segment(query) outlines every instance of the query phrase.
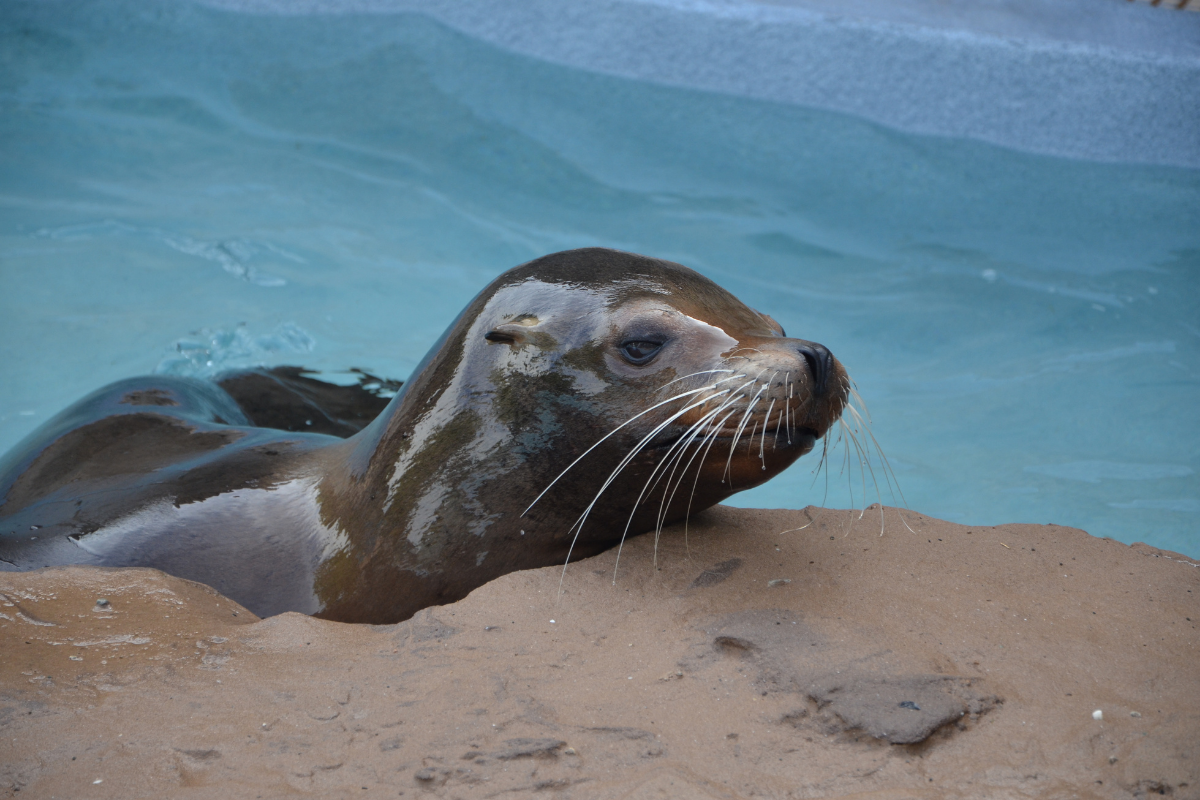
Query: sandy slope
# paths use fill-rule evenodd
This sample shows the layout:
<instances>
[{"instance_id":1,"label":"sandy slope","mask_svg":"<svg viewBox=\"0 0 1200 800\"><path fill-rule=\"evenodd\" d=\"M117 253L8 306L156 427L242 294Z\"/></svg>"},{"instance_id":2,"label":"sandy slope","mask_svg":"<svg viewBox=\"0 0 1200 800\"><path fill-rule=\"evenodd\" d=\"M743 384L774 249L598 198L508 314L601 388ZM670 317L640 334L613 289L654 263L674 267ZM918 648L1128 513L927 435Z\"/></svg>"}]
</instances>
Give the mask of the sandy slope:
<instances>
[{"instance_id":1,"label":"sandy slope","mask_svg":"<svg viewBox=\"0 0 1200 800\"><path fill-rule=\"evenodd\" d=\"M880 512L762 511L718 507L693 522L686 545L682 529L666 531L655 550L652 536L627 543L614 579L615 551L560 569L519 572L488 584L457 604L433 608L398 626L350 626L289 614L262 621L209 589L148 570L62 569L0 576L0 734L3 791L22 797L522 797L637 798L712 797L1200 797L1200 568L1177 554L1095 538L1075 529L1029 524L974 529L907 513L911 533L890 508L880 537Z\"/></svg>"}]
</instances>

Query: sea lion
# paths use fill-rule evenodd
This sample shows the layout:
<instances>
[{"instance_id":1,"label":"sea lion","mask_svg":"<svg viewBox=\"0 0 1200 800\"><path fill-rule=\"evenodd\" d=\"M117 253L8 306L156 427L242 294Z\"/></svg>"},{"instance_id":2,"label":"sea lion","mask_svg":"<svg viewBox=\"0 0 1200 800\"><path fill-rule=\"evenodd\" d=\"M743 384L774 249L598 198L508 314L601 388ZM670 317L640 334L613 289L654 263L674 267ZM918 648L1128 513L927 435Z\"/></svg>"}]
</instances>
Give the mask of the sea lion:
<instances>
[{"instance_id":1,"label":"sea lion","mask_svg":"<svg viewBox=\"0 0 1200 800\"><path fill-rule=\"evenodd\" d=\"M822 345L787 337L779 325L693 270L678 264L614 250L589 248L548 255L504 272L465 307L379 416L349 438L256 426L232 393L209 381L160 375L116 382L72 405L39 428L0 460L0 568L26 570L51 565L147 566L210 585L263 617L291 610L347 622L393 623L431 605L452 602L497 576L595 554L631 535L655 529L771 478L810 450L842 414L850 387L844 368Z\"/></svg>"}]
</instances>

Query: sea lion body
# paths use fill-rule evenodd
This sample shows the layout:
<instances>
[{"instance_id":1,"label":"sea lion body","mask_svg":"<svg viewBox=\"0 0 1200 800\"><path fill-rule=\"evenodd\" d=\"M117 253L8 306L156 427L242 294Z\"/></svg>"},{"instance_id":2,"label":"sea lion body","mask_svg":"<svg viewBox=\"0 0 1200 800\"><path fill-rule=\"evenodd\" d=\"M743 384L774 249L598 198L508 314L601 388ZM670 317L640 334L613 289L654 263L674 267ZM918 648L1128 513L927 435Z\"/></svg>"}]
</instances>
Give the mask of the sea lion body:
<instances>
[{"instance_id":1,"label":"sea lion body","mask_svg":"<svg viewBox=\"0 0 1200 800\"><path fill-rule=\"evenodd\" d=\"M591 248L547 256L503 273L466 307L382 413L350 438L258 427L230 393L211 382L160 376L119 381L78 402L38 429L0 461L0 567L23 570L61 564L153 567L210 585L262 616L292 610L344 621L387 623L406 618L422 607L456 600L498 575L594 554L621 540L701 510L775 475L808 451L841 414L849 387L843 368L821 345L785 337L778 325L687 267L627 253Z\"/></svg>"}]
</instances>

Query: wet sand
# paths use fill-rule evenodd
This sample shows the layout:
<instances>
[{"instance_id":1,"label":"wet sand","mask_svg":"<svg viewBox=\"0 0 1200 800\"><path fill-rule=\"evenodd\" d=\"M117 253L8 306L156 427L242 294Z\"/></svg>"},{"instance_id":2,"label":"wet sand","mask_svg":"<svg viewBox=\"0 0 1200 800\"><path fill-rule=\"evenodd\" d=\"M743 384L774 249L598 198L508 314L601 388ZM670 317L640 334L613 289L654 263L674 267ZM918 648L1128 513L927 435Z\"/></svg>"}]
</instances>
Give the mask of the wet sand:
<instances>
[{"instance_id":1,"label":"wet sand","mask_svg":"<svg viewBox=\"0 0 1200 800\"><path fill-rule=\"evenodd\" d=\"M56 569L0 576L0 748L0 784L6 796L43 798L318 797L810 798L1200 797L1200 567L1177 553L1094 538L1076 529L1037 525L966 527L905 512L910 532L893 509L865 512L748 510L716 507L683 528L629 541L617 561L615 550L569 566L516 573L487 584L465 599L392 626L354 626L287 614L264 621L205 587L148 570Z\"/></svg>"}]
</instances>

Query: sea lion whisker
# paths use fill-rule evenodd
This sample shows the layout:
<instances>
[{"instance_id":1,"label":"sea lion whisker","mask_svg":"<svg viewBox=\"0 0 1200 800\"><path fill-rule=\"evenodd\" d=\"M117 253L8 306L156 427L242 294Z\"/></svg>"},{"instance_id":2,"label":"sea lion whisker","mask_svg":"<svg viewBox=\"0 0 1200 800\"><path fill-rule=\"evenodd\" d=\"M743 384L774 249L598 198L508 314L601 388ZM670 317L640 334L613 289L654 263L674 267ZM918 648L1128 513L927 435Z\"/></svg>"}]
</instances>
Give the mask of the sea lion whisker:
<instances>
[{"instance_id":1,"label":"sea lion whisker","mask_svg":"<svg viewBox=\"0 0 1200 800\"><path fill-rule=\"evenodd\" d=\"M791 432L792 428L791 409L791 401L794 397L795 384L790 380L790 371L787 375L787 383L789 390L788 398L784 408L787 412L787 425L786 429L787 439L787 443L791 445Z\"/></svg>"},{"instance_id":2,"label":"sea lion whisker","mask_svg":"<svg viewBox=\"0 0 1200 800\"><path fill-rule=\"evenodd\" d=\"M735 373L735 370L721 369L713 369L711 370L704 370L692 373L672 380L660 387L655 391L660 391L673 384L702 374L721 373L719 372L730 373Z\"/></svg>"},{"instance_id":3,"label":"sea lion whisker","mask_svg":"<svg viewBox=\"0 0 1200 800\"><path fill-rule=\"evenodd\" d=\"M753 411L758 399L766 387L760 387L758 391L751 400L746 409L745 413L740 421L730 448L730 452L723 475L729 475L732 458L734 454L736 446L747 422ZM755 376L754 382L757 382L759 376Z\"/></svg>"},{"instance_id":4,"label":"sea lion whisker","mask_svg":"<svg viewBox=\"0 0 1200 800\"><path fill-rule=\"evenodd\" d=\"M772 412L775 401L774 397L770 403L764 420L763 433L760 442L760 460L762 463L762 469L766 470L765 461L765 439L770 416ZM778 427L775 436L776 442L778 437Z\"/></svg>"},{"instance_id":5,"label":"sea lion whisker","mask_svg":"<svg viewBox=\"0 0 1200 800\"><path fill-rule=\"evenodd\" d=\"M810 488L814 486L821 473L823 466L825 477L825 487L823 497L820 506L824 507L828 497L830 468L828 462L829 445L831 437L828 434L823 438L822 451L821 457L814 472L814 480Z\"/></svg>"},{"instance_id":6,"label":"sea lion whisker","mask_svg":"<svg viewBox=\"0 0 1200 800\"><path fill-rule=\"evenodd\" d=\"M880 457L889 490L895 500L895 493L898 492L903 505L908 509L908 504L901 488L899 480L890 464L890 462L878 441L867 424L863 424L863 431L870 439ZM853 394L861 405L862 401L855 390ZM894 493L891 485L895 482ZM863 412L867 413L864 405Z\"/></svg>"},{"instance_id":7,"label":"sea lion whisker","mask_svg":"<svg viewBox=\"0 0 1200 800\"><path fill-rule=\"evenodd\" d=\"M654 428L627 454L613 471L602 487L601 492L605 489L628 464L664 429L677 419L693 409L701 407L715 397L724 394L730 390L724 390L714 395L710 395L699 401L690 404L684 408L672 415ZM668 449L668 453L678 445L679 438Z\"/></svg>"},{"instance_id":8,"label":"sea lion whisker","mask_svg":"<svg viewBox=\"0 0 1200 800\"><path fill-rule=\"evenodd\" d=\"M686 476L687 471L696 457L705 439L711 434L706 432L696 431L690 436L686 446L674 463L664 486L663 497L656 518L655 537L655 564L657 553L657 543L667 516L670 506L679 487ZM679 471L679 466L682 461L682 457L697 439L700 439L700 444L695 450L684 466L682 471ZM679 480L674 482L674 488L672 488L672 482L677 471L679 474ZM714 414L719 413L719 408Z\"/></svg>"},{"instance_id":9,"label":"sea lion whisker","mask_svg":"<svg viewBox=\"0 0 1200 800\"><path fill-rule=\"evenodd\" d=\"M683 525L683 541L690 558L691 550L688 544L688 525L691 520L691 505L696 496L696 488L700 483L700 476L704 468L704 463L708 458L708 452L713 449L713 445L730 417L738 413L738 409L734 409L710 426L708 433L704 434L704 438L696 449L697 454L703 446L704 454L696 468L696 478L691 484L691 492L688 496L688 509L684 510ZM716 409L718 413L732 403L732 398L727 398L720 408ZM685 466L684 475L688 471ZM679 481L684 481L681 475ZM692 463L688 461L689 468ZM693 454L692 459L697 458Z\"/></svg>"},{"instance_id":10,"label":"sea lion whisker","mask_svg":"<svg viewBox=\"0 0 1200 800\"><path fill-rule=\"evenodd\" d=\"M690 519L690 510L692 506L701 473L710 451L726 421L738 411L734 409L714 425L706 439L701 445L704 449L704 453L698 466L685 513L685 524L684 528L685 546L690 557L690 547L688 543L688 534Z\"/></svg>"},{"instance_id":11,"label":"sea lion whisker","mask_svg":"<svg viewBox=\"0 0 1200 800\"><path fill-rule=\"evenodd\" d=\"M872 422L870 414L865 402L857 390L857 388L853 381L848 380L843 385L846 390L849 397L846 404L849 405L851 401L857 404L862 410L862 414L865 415L867 422Z\"/></svg>"},{"instance_id":12,"label":"sea lion whisker","mask_svg":"<svg viewBox=\"0 0 1200 800\"><path fill-rule=\"evenodd\" d=\"M651 488L650 484L663 468L664 464L669 463L668 458L672 461L675 459L671 455L673 451L682 453L683 449L676 450L686 437L686 433L670 445L667 452L655 467L643 488L636 501L633 503L629 519L619 541L616 556L614 563L614 585L616 580L617 571L619 567L619 560L628 531L636 514L637 510L640 506L642 501L646 494ZM604 487L601 488L601 494L606 488L624 468L636 453L634 452L629 455L610 476ZM707 420L703 418L701 421L692 426L694 428L702 427ZM644 440L639 445L639 452L644 443L648 440ZM599 493L593 501L592 506L599 498ZM591 511L591 504L586 512L585 510L585 515ZM657 554L655 549L655 564ZM578 537L579 530L576 534ZM661 474L665 474L664 470ZM655 480L655 485L658 483ZM580 530L583 528L580 525Z\"/></svg>"},{"instance_id":13,"label":"sea lion whisker","mask_svg":"<svg viewBox=\"0 0 1200 800\"><path fill-rule=\"evenodd\" d=\"M855 504L853 497L853 486L848 473L850 466L850 446L848 440L848 428L844 420L839 418L838 422L840 430L838 442L843 445L843 463L838 475L846 475L848 479L848 489L850 496L851 507L853 508Z\"/></svg>"},{"instance_id":14,"label":"sea lion whisker","mask_svg":"<svg viewBox=\"0 0 1200 800\"><path fill-rule=\"evenodd\" d=\"M891 469L890 465L879 444L860 414L853 406L847 405L846 409L853 417L864 435L870 438L881 458L881 469L890 492L892 492L892 482L896 477ZM883 506L882 499L875 474L870 462L869 451L864 446L863 451L863 456L873 480L876 490L881 512L881 531L880 535L883 535ZM912 533L911 529L901 515L901 520ZM899 490L899 483L897 478L895 490ZM893 499L895 499L895 495L893 491ZM864 493L865 491L865 481L864 483Z\"/></svg>"},{"instance_id":15,"label":"sea lion whisker","mask_svg":"<svg viewBox=\"0 0 1200 800\"><path fill-rule=\"evenodd\" d=\"M843 419L839 418L838 423L840 429L838 443L843 444L843 463L838 475L845 475L847 479L848 491L850 495L850 505L852 510L856 504L853 497L852 467L850 463L850 440L853 435ZM849 521L849 526L844 529L844 536L848 535L853 528L854 521L851 517Z\"/></svg>"},{"instance_id":16,"label":"sea lion whisker","mask_svg":"<svg viewBox=\"0 0 1200 800\"><path fill-rule=\"evenodd\" d=\"M691 429L689 429L689 433L693 430L697 432L691 434L686 444L680 450L676 458L673 459L674 463L670 476L667 477L667 485L664 489L664 499L669 490L671 479L674 475L683 454L700 433L699 429L710 422L734 401L736 398L731 396L725 399L719 407L708 413ZM661 533L661 529L665 519L666 512L670 504L668 501L665 506L661 504L656 522L655 559L657 554L657 537ZM705 433L705 440L715 439L721 431L724 420L722 421ZM696 451L692 456L680 477L680 481L676 483L676 491L686 474L687 468L691 465L699 451L699 446ZM649 479L647 485L651 492L654 487L649 485ZM686 541L686 516L685 514L685 543ZM635 509L640 504L641 498L639 497L638 504L635 504ZM736 412L735 408L726 418ZM702 439L700 447L705 443ZM699 470L697 473L697 481L699 476ZM633 516L631 512L630 523ZM671 491L672 500L674 495ZM689 502L689 513L690 511L690 500ZM656 486L658 481L653 484ZM654 477L652 473L651 480ZM660 475L659 480L663 477Z\"/></svg>"},{"instance_id":17,"label":"sea lion whisker","mask_svg":"<svg viewBox=\"0 0 1200 800\"><path fill-rule=\"evenodd\" d=\"M700 429L710 422L726 408L736 400L736 395L725 398L717 408L707 413L679 439L676 444L683 443L683 446L672 459L676 468L683 453L700 432ZM716 437L721 432L721 422L705 434L706 437ZM664 469L663 474L660 474L658 480L655 480L653 486L649 486L649 479L648 481L649 491L653 491L654 488L666 473ZM668 488L675 471L673 468L671 474L667 478ZM659 526L661 529L661 517L660 515ZM651 479L655 478L652 472ZM664 511L660 506L660 512ZM685 437L689 440L684 442ZM664 489L664 495L667 490L668 489ZM730 413L736 413L736 410ZM695 454L692 455L694 460Z\"/></svg>"},{"instance_id":18,"label":"sea lion whisker","mask_svg":"<svg viewBox=\"0 0 1200 800\"><path fill-rule=\"evenodd\" d=\"M718 410L725 408L734 402L740 397L744 397L743 391L748 387L757 383L758 377L767 370L763 369L754 378L747 381L732 391L726 399L722 403ZM745 419L743 417L742 425L736 432L731 445L731 457L745 423ZM752 411L752 407L747 410L747 414ZM724 483L724 473L720 482ZM727 461L726 474L728 471L728 463Z\"/></svg>"},{"instance_id":19,"label":"sea lion whisker","mask_svg":"<svg viewBox=\"0 0 1200 800\"><path fill-rule=\"evenodd\" d=\"M614 567L614 580L622 546L638 509L647 493L648 495L667 474L666 467L673 465L677 467L688 447L706 424L721 411L718 409L708 413L686 431L671 447L652 472L633 506L625 528L622 534ZM657 566L657 548L658 536L661 532L664 511L661 506L656 522L654 562ZM670 477L668 477L664 496L670 485ZM669 475L674 476L674 467Z\"/></svg>"},{"instance_id":20,"label":"sea lion whisker","mask_svg":"<svg viewBox=\"0 0 1200 800\"><path fill-rule=\"evenodd\" d=\"M865 455L864 450L857 436L857 428L848 425L847 430L850 442L852 442L854 447L854 454L860 468L861 480L863 491L863 498L864 504L858 519L861 519L865 515L866 505L865 499L866 495L866 487L865 483L866 471Z\"/></svg>"},{"instance_id":21,"label":"sea lion whisker","mask_svg":"<svg viewBox=\"0 0 1200 800\"><path fill-rule=\"evenodd\" d=\"M653 490L666 474L665 470L686 448L689 443L689 438L695 435L723 409L723 405L712 411L705 412L701 419L689 427L669 448L652 471L643 494ZM643 496L639 495L639 499L634 505L634 512L639 504Z\"/></svg>"},{"instance_id":22,"label":"sea lion whisker","mask_svg":"<svg viewBox=\"0 0 1200 800\"><path fill-rule=\"evenodd\" d=\"M862 419L852 407L849 412L856 422L856 427L846 427L850 437L853 442L859 463L864 495L864 506L858 519L862 519L867 509L865 498L867 492L865 482L865 477L869 471L875 487L881 513L881 535L883 535L883 505L880 491L873 467L870 462L868 453L859 440L856 434L858 426L862 424Z\"/></svg>"},{"instance_id":23,"label":"sea lion whisker","mask_svg":"<svg viewBox=\"0 0 1200 800\"><path fill-rule=\"evenodd\" d=\"M759 389L749 403L746 409L745 414L739 423L730 446L730 457L731 459L737 444L740 439L747 421L752 414L757 399L765 389L769 388L769 383L759 388ZM735 393L730 399L747 396L742 391L749 386L757 384L762 374L767 371L765 367L757 373L754 378L739 386ZM727 465L726 474L728 471L728 461Z\"/></svg>"},{"instance_id":24,"label":"sea lion whisker","mask_svg":"<svg viewBox=\"0 0 1200 800\"><path fill-rule=\"evenodd\" d=\"M822 457L822 461L825 465L825 487L821 506L824 508L828 498L830 481L830 476L831 468L828 461L829 443L829 438L827 433L824 443ZM820 463L817 468L820 469Z\"/></svg>"},{"instance_id":25,"label":"sea lion whisker","mask_svg":"<svg viewBox=\"0 0 1200 800\"><path fill-rule=\"evenodd\" d=\"M671 473L667 478L656 519L654 545L654 564L657 568L657 550L663 527L671 504L679 487L685 478L688 469L703 446L704 440L703 438L679 474L679 479L672 488L672 480L687 449L700 437L702 433L698 431L690 437L686 447L682 449L672 468ZM687 518L685 514L685 548L687 545ZM712 432L703 434L705 438L716 435Z\"/></svg>"},{"instance_id":26,"label":"sea lion whisker","mask_svg":"<svg viewBox=\"0 0 1200 800\"><path fill-rule=\"evenodd\" d=\"M816 516L809 514L810 522L803 526L797 528L789 529L780 532L780 536L787 533L802 531L813 525L816 521ZM805 509L805 510L807 514L807 509Z\"/></svg>"},{"instance_id":27,"label":"sea lion whisker","mask_svg":"<svg viewBox=\"0 0 1200 800\"><path fill-rule=\"evenodd\" d=\"M593 450L616 433L639 418L669 403L707 390L712 387L707 386L679 394L655 404L626 420L596 442L586 450L552 480L534 500L519 516L523 517L559 480Z\"/></svg>"},{"instance_id":28,"label":"sea lion whisker","mask_svg":"<svg viewBox=\"0 0 1200 800\"><path fill-rule=\"evenodd\" d=\"M730 477L730 484L732 487L732 475L730 471L731 460L737 446L744 431L744 427L747 421L747 417L751 415L758 402L758 395L756 395L748 408L746 413L741 421L740 425L735 434L734 439L730 446L730 453L727 459L726 469L725 474ZM748 447L748 454L750 451L750 447ZM752 448L752 440L750 445Z\"/></svg>"},{"instance_id":29,"label":"sea lion whisker","mask_svg":"<svg viewBox=\"0 0 1200 800\"><path fill-rule=\"evenodd\" d=\"M859 427L866 429L866 425L861 416L850 401L845 401L843 405L843 418L838 419L840 430L839 441L844 441L845 455L843 466L843 472L849 463L851 443L852 444L859 462L861 479L864 493L864 507L860 513L859 520L865 515L866 506L865 499L866 489L864 464L867 469L871 469L872 478L879 496L878 484L857 434ZM852 393L857 397L857 392L848 376L844 376L841 382L842 387L848 394ZM851 499L851 507L854 508L852 476L847 474L849 492ZM849 415L855 425L848 425L844 419L844 415ZM882 503L880 498L881 514L882 516ZM862 404L861 397L857 400Z\"/></svg>"},{"instance_id":30,"label":"sea lion whisker","mask_svg":"<svg viewBox=\"0 0 1200 800\"><path fill-rule=\"evenodd\" d=\"M772 398L763 421L763 432L760 439L760 460L763 470L766 471L765 460L765 439L772 409L777 399ZM769 388L779 373L778 369L771 374L766 383ZM754 434L752 430L751 439L751 447Z\"/></svg>"},{"instance_id":31,"label":"sea lion whisker","mask_svg":"<svg viewBox=\"0 0 1200 800\"><path fill-rule=\"evenodd\" d=\"M648 444L655 436L683 414L707 402L709 398L689 405L672 415L653 429L640 441L631 450L611 473L595 496L575 523L567 529L569 535L573 529L574 533L564 565L564 576L569 560L587 517L605 491L618 475ZM730 390L722 390L722 394ZM694 394L693 391L686 394Z\"/></svg>"},{"instance_id":32,"label":"sea lion whisker","mask_svg":"<svg viewBox=\"0 0 1200 800\"><path fill-rule=\"evenodd\" d=\"M734 374L710 384L708 388L712 389L726 382L736 380L747 377L744 373L734 372ZM710 400L720 395L715 394L709 396L706 400ZM741 386L739 389L734 390L735 392L740 390Z\"/></svg>"}]
</instances>

